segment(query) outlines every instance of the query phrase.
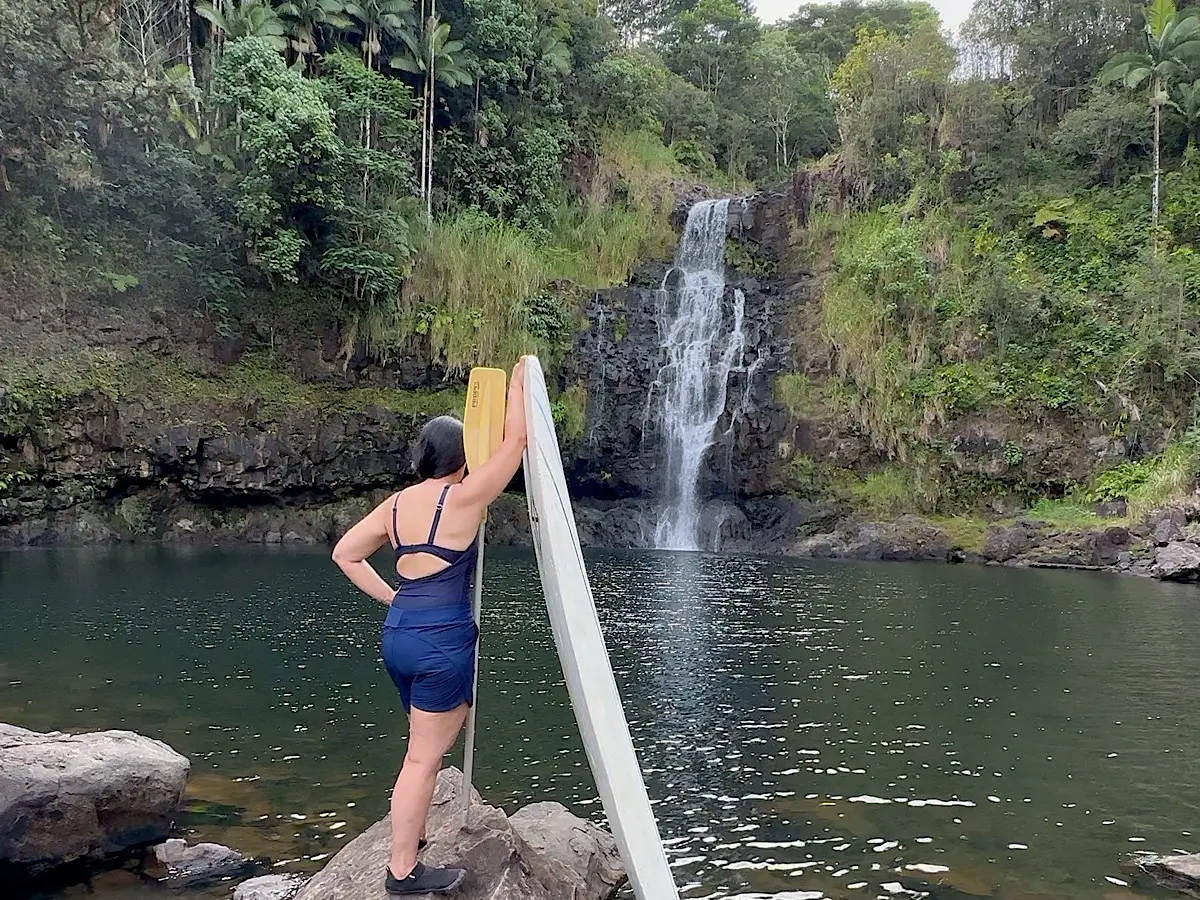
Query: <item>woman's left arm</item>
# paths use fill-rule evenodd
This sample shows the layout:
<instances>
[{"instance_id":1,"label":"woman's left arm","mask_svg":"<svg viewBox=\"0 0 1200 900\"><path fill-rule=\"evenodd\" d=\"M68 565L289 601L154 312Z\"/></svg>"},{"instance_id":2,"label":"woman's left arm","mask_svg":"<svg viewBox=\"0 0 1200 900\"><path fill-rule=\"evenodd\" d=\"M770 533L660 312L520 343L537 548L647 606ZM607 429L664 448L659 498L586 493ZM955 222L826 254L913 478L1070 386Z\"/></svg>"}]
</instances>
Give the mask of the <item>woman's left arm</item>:
<instances>
[{"instance_id":1,"label":"woman's left arm","mask_svg":"<svg viewBox=\"0 0 1200 900\"><path fill-rule=\"evenodd\" d=\"M371 555L388 541L387 512L389 505L386 501L351 528L337 543L332 554L332 559L358 588L385 605L390 604L397 591L381 578L368 561Z\"/></svg>"}]
</instances>

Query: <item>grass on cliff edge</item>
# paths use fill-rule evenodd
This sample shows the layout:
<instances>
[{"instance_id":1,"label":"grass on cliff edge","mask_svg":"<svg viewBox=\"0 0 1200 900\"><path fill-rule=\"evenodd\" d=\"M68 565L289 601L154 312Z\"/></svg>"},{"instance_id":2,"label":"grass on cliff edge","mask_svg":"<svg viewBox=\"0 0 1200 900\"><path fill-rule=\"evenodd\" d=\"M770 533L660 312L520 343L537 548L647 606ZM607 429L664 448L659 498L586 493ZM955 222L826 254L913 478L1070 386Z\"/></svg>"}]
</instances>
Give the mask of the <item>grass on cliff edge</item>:
<instances>
[{"instance_id":1,"label":"grass on cliff edge","mask_svg":"<svg viewBox=\"0 0 1200 900\"><path fill-rule=\"evenodd\" d=\"M210 377L186 367L174 358L87 348L66 357L38 360L19 358L0 361L0 434L15 434L32 421L48 417L60 407L91 390L115 399L136 399L150 406L172 411L183 421L214 420L227 413L255 405L257 418L275 420L319 412L360 413L374 407L407 416L426 417L451 412L461 414L464 398L462 389L449 388L432 391L408 391L369 387L341 388L300 382L271 359L270 354L250 353L219 376Z\"/></svg>"},{"instance_id":2,"label":"grass on cliff edge","mask_svg":"<svg viewBox=\"0 0 1200 900\"><path fill-rule=\"evenodd\" d=\"M472 365L506 365L524 352L551 359L569 349L581 301L596 289L624 284L641 261L668 259L677 237L670 223L674 187L682 177L679 163L656 135L608 134L599 141L594 169L583 197L560 197L544 227L523 228L470 209L435 222L420 236L411 271L397 299L348 313L346 337L349 346L361 338L380 355L406 352L414 341L426 342L433 357L452 374L465 374Z\"/></svg>"}]
</instances>

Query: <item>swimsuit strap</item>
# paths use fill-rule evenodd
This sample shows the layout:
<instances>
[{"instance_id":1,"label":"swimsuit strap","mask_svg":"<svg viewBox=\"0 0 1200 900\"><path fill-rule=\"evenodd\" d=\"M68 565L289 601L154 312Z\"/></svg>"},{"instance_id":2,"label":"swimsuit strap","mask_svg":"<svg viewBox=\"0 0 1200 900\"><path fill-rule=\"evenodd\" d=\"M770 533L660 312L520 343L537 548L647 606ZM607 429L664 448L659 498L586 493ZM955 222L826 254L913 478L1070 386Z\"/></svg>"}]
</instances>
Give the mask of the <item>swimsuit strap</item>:
<instances>
[{"instance_id":1,"label":"swimsuit strap","mask_svg":"<svg viewBox=\"0 0 1200 900\"><path fill-rule=\"evenodd\" d=\"M392 512L392 535L394 538L394 549L399 550L401 546L397 528L397 508L400 495L398 491L394 498Z\"/></svg>"},{"instance_id":2,"label":"swimsuit strap","mask_svg":"<svg viewBox=\"0 0 1200 900\"><path fill-rule=\"evenodd\" d=\"M447 495L450 488L449 484L444 486L438 501L435 513L432 522L430 531L427 540L427 544L433 545Z\"/></svg>"}]
</instances>

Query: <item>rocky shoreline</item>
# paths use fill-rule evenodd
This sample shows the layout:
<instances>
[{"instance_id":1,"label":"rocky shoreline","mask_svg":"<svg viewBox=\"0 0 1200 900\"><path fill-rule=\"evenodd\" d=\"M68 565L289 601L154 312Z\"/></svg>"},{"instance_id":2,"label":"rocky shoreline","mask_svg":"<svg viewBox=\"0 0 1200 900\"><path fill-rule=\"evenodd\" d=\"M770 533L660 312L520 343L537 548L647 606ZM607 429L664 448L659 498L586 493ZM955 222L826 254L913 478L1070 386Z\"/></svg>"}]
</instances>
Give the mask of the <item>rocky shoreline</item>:
<instances>
[{"instance_id":1,"label":"rocky shoreline","mask_svg":"<svg viewBox=\"0 0 1200 900\"><path fill-rule=\"evenodd\" d=\"M989 523L978 519L930 518L908 514L891 521L868 521L846 516L834 505L775 495L741 502L711 501L705 506L705 544L719 544L723 552L843 560L960 563L1014 567L1074 569L1189 583L1200 583L1200 498L1135 519L1128 516L1123 504L1111 504L1086 525L1055 523L1030 515ZM246 544L303 548L330 546L364 512L389 493L382 488L358 499L311 507L264 506L232 519L191 505L178 506L154 531L137 535L121 534L93 512L65 509L39 541L12 543L8 546L56 546L62 544L162 543L179 546ZM588 549L643 549L652 547L655 508L645 501L584 499L573 504L581 544ZM503 494L490 512L488 538L491 546L530 548L528 513L521 493Z\"/></svg>"},{"instance_id":2,"label":"rocky shoreline","mask_svg":"<svg viewBox=\"0 0 1200 900\"><path fill-rule=\"evenodd\" d=\"M317 875L271 871L271 859L251 859L232 848L210 842L192 843L173 835L191 766L190 761L162 742L123 730L74 735L35 732L0 722L0 884L25 888L90 882L95 874L123 870L134 881L159 884L175 890L235 884L234 900L363 900L386 900L382 875L389 851L390 825L385 817L342 848ZM429 842L421 858L432 864L460 863L471 873L455 895L466 900L503 896L512 900L610 900L628 881L613 836L576 816L558 803L531 803L510 816L488 804L472 789L470 807L464 811L462 773L453 767L440 771L427 824Z\"/></svg>"},{"instance_id":3,"label":"rocky shoreline","mask_svg":"<svg viewBox=\"0 0 1200 900\"><path fill-rule=\"evenodd\" d=\"M793 546L790 556L879 561L917 561L995 565L1031 568L1052 568L1102 572L1189 583L1200 582L1200 526L1196 510L1189 506L1155 511L1136 523L1122 518L1100 528L1065 527L1031 517L983 526L981 546L965 546L976 541L955 540L955 530L917 516L904 516L892 523L847 523L830 532L807 537Z\"/></svg>"}]
</instances>

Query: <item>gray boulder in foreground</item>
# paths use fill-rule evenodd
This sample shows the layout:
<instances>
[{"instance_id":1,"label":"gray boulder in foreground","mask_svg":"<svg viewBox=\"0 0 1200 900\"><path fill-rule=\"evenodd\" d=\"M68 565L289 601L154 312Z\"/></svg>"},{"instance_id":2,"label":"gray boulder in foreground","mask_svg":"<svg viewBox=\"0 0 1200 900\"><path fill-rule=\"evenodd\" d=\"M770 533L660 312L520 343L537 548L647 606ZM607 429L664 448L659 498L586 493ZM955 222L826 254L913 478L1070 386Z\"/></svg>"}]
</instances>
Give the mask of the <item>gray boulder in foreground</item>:
<instances>
[{"instance_id":1,"label":"gray boulder in foreground","mask_svg":"<svg viewBox=\"0 0 1200 900\"><path fill-rule=\"evenodd\" d=\"M238 885L233 895L233 900L292 900L307 881L307 876L296 874L270 874L247 880Z\"/></svg>"},{"instance_id":2,"label":"gray boulder in foreground","mask_svg":"<svg viewBox=\"0 0 1200 900\"><path fill-rule=\"evenodd\" d=\"M461 802L462 773L451 767L440 772L427 824L429 844L420 859L428 865L463 866L470 873L454 895L457 900L609 900L627 881L612 835L575 816L557 803L538 803L517 812L511 819L498 809L484 804L473 789L471 806L464 819ZM390 822L385 818L345 846L299 893L295 900L386 900L384 873L389 854Z\"/></svg>"},{"instance_id":3,"label":"gray boulder in foreground","mask_svg":"<svg viewBox=\"0 0 1200 900\"><path fill-rule=\"evenodd\" d=\"M1148 855L1136 857L1132 862L1136 868L1153 878L1159 885L1171 889L1185 892L1200 897L1200 854L1182 854L1166 856Z\"/></svg>"},{"instance_id":4,"label":"gray boulder in foreground","mask_svg":"<svg viewBox=\"0 0 1200 900\"><path fill-rule=\"evenodd\" d=\"M190 766L189 761L162 742L126 731L111 731L74 735L35 732L0 722L0 870L15 878L37 876L62 864L82 860L98 860L165 839L180 804Z\"/></svg>"}]
</instances>

